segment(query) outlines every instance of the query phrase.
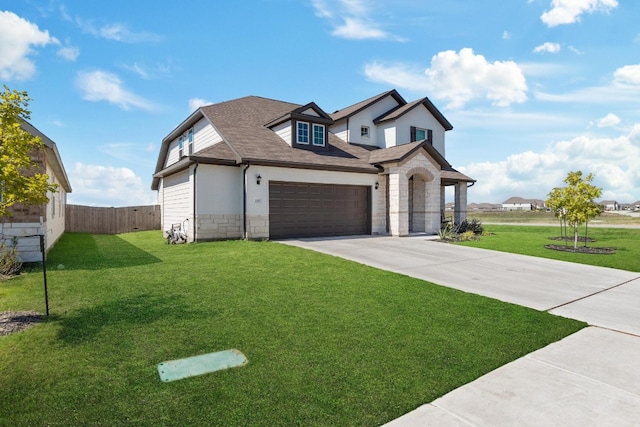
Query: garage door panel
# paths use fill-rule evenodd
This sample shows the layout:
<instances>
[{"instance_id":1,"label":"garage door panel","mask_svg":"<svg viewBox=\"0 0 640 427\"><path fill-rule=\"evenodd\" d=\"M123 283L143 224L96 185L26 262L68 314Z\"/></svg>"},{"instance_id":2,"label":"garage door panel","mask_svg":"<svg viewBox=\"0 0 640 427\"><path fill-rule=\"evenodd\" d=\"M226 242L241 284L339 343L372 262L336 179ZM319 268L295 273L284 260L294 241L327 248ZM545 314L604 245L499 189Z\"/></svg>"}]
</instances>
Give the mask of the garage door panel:
<instances>
[{"instance_id":1,"label":"garage door panel","mask_svg":"<svg viewBox=\"0 0 640 427\"><path fill-rule=\"evenodd\" d=\"M356 186L304 183L276 182L271 181L269 185L269 192L270 238L332 236L366 234L370 234L370 187Z\"/></svg>"}]
</instances>

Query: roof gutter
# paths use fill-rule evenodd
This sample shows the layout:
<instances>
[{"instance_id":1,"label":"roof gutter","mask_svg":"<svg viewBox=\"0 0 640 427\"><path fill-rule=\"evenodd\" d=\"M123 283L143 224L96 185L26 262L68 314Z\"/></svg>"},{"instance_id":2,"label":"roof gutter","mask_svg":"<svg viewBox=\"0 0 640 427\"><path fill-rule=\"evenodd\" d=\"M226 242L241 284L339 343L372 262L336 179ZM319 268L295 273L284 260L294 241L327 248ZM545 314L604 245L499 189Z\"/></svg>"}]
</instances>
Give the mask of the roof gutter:
<instances>
[{"instance_id":1,"label":"roof gutter","mask_svg":"<svg viewBox=\"0 0 640 427\"><path fill-rule=\"evenodd\" d=\"M197 242L197 222L196 215L197 211L196 207L197 199L197 171L199 163L196 159L193 174L194 183L193 184L193 217L192 215L193 221L193 242Z\"/></svg>"},{"instance_id":2,"label":"roof gutter","mask_svg":"<svg viewBox=\"0 0 640 427\"><path fill-rule=\"evenodd\" d=\"M247 171L251 165L250 166L250 162L246 162L246 166L243 169L243 232L244 240L248 240L247 221Z\"/></svg>"}]
</instances>

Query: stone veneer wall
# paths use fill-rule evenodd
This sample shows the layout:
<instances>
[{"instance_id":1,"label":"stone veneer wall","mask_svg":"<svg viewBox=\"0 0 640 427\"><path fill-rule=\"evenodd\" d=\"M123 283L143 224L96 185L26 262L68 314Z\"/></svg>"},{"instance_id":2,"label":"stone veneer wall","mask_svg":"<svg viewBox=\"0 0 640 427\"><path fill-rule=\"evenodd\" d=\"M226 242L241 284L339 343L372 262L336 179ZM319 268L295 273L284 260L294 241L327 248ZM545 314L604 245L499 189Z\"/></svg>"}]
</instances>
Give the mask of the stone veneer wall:
<instances>
[{"instance_id":1,"label":"stone veneer wall","mask_svg":"<svg viewBox=\"0 0 640 427\"><path fill-rule=\"evenodd\" d=\"M440 171L433 163L422 154L418 153L403 163L388 167L389 175L390 231L393 236L405 236L409 234L409 186L408 181L410 177L414 175L414 189L420 191L424 188L424 199L416 200L414 195L414 212L424 213L424 232L435 233L440 229L440 208L441 202L440 198L441 190ZM416 208L416 201L424 204L424 208L420 207ZM431 180L425 181L427 175L433 176ZM416 181L424 183L424 187L420 184L415 186ZM415 176L422 179L416 180Z\"/></svg>"},{"instance_id":2,"label":"stone veneer wall","mask_svg":"<svg viewBox=\"0 0 640 427\"><path fill-rule=\"evenodd\" d=\"M196 239L199 241L215 240L238 239L243 238L242 231L243 224L242 222L242 215L232 214L208 215L197 215L197 224Z\"/></svg>"},{"instance_id":3,"label":"stone veneer wall","mask_svg":"<svg viewBox=\"0 0 640 427\"><path fill-rule=\"evenodd\" d=\"M265 240L269 238L269 214L252 214L247 216L247 221L248 239L253 240Z\"/></svg>"},{"instance_id":4,"label":"stone veneer wall","mask_svg":"<svg viewBox=\"0 0 640 427\"><path fill-rule=\"evenodd\" d=\"M372 224L371 230L372 234L387 234L387 228L386 198L387 190L387 176L380 174L377 181L379 185L379 189L372 188L372 192L376 195L372 197L373 201L372 210Z\"/></svg>"}]
</instances>

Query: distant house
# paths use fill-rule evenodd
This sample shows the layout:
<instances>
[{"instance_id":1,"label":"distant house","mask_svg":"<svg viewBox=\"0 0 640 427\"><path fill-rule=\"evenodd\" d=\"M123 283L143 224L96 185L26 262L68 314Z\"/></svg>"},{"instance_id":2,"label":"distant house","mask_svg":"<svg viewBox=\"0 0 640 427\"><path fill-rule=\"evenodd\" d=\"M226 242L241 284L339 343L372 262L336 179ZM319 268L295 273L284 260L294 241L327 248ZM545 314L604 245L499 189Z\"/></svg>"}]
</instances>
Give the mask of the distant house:
<instances>
[{"instance_id":1,"label":"distant house","mask_svg":"<svg viewBox=\"0 0 640 427\"><path fill-rule=\"evenodd\" d=\"M456 204L454 214L455 220L460 221L466 217L467 188L474 183L473 179L455 170L445 158L445 133L453 127L427 97L408 102L394 89L328 114L313 102L303 105L254 96L250 96L199 108L166 136L162 142L151 188L158 191L164 230L177 226L185 230L189 241L228 239L275 239L301 237L367 234L386 234L404 236L412 232L436 233L440 228L445 206L445 187L454 186Z\"/></svg>"},{"instance_id":2,"label":"distant house","mask_svg":"<svg viewBox=\"0 0 640 427\"><path fill-rule=\"evenodd\" d=\"M498 211L502 209L502 205L500 204L482 203L472 203L468 205L468 211L477 211L481 212Z\"/></svg>"},{"instance_id":3,"label":"distant house","mask_svg":"<svg viewBox=\"0 0 640 427\"><path fill-rule=\"evenodd\" d=\"M615 211L620 210L620 206L618 202L613 200L604 200L599 202L600 206L602 206L603 207L605 211Z\"/></svg>"},{"instance_id":4,"label":"distant house","mask_svg":"<svg viewBox=\"0 0 640 427\"><path fill-rule=\"evenodd\" d=\"M540 209L544 209L544 201L539 199L525 199L521 197L511 197L502 203L502 210L514 211L515 210L524 210L528 211Z\"/></svg>"},{"instance_id":5,"label":"distant house","mask_svg":"<svg viewBox=\"0 0 640 427\"><path fill-rule=\"evenodd\" d=\"M72 191L64 166L55 143L29 123L24 121L22 128L31 134L40 137L44 145L44 149L39 149L32 153L32 159L38 166L38 173L45 173L49 176L50 182L58 185L58 192L48 194L49 202L45 205L37 205L29 206L18 204L13 206L10 210L13 215L0 218L0 241L8 245L16 241L20 259L24 262L41 261L40 239L36 235L45 234L45 253L50 249L65 231L65 214L67 194Z\"/></svg>"}]
</instances>

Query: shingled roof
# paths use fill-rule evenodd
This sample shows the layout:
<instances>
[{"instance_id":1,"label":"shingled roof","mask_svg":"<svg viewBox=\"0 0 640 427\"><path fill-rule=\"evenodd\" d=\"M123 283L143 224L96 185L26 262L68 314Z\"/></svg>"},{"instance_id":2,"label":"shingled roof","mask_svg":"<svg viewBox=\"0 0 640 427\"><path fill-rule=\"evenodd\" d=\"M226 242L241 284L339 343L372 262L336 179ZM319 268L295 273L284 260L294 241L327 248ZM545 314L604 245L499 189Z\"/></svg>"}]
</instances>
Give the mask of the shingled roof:
<instances>
[{"instance_id":1,"label":"shingled roof","mask_svg":"<svg viewBox=\"0 0 640 427\"><path fill-rule=\"evenodd\" d=\"M405 105L406 101L402 97L395 89L393 89L370 98L350 106L337 111L330 115L334 121L338 121L348 117L350 117L376 103L382 99L388 96L392 97L401 105Z\"/></svg>"},{"instance_id":2,"label":"shingled roof","mask_svg":"<svg viewBox=\"0 0 640 427\"><path fill-rule=\"evenodd\" d=\"M420 149L424 149L445 170L451 170L451 180L456 176L463 180L474 181L453 169L440 153L426 140L384 149L376 149L348 143L329 132L326 149L320 150L294 148L277 135L270 127L300 115L308 108L312 108L320 115L319 120L329 122L336 121L358 112L387 96L391 96L403 105L389 114L387 119L397 117L426 102L427 98L408 104L396 91L392 90L353 105L331 115L325 113L313 103L301 105L255 96L249 96L199 108L186 119L164 139L156 167L152 188L157 189L159 178L185 168L192 162L229 165L247 163L294 168L345 171L367 173L379 173L382 163L401 161ZM203 118L207 119L222 138L222 142L201 150L173 165L163 168L170 142Z\"/></svg>"},{"instance_id":3,"label":"shingled roof","mask_svg":"<svg viewBox=\"0 0 640 427\"><path fill-rule=\"evenodd\" d=\"M200 108L203 114L219 132L228 148L214 146L196 153L193 157L206 158L215 158L219 156L229 161L236 153L238 162L248 162L273 165L280 164L290 167L297 167L377 173L378 169L367 162L369 152L363 148L346 143L329 132L327 151L316 151L293 148L265 125L298 109L303 106L254 96L249 96L235 100L207 106Z\"/></svg>"},{"instance_id":4,"label":"shingled roof","mask_svg":"<svg viewBox=\"0 0 640 427\"><path fill-rule=\"evenodd\" d=\"M453 129L452 125L427 97L424 98L419 99L404 105L401 105L377 118L374 121L375 124L396 119L402 116L422 104L438 121L446 131Z\"/></svg>"}]
</instances>

